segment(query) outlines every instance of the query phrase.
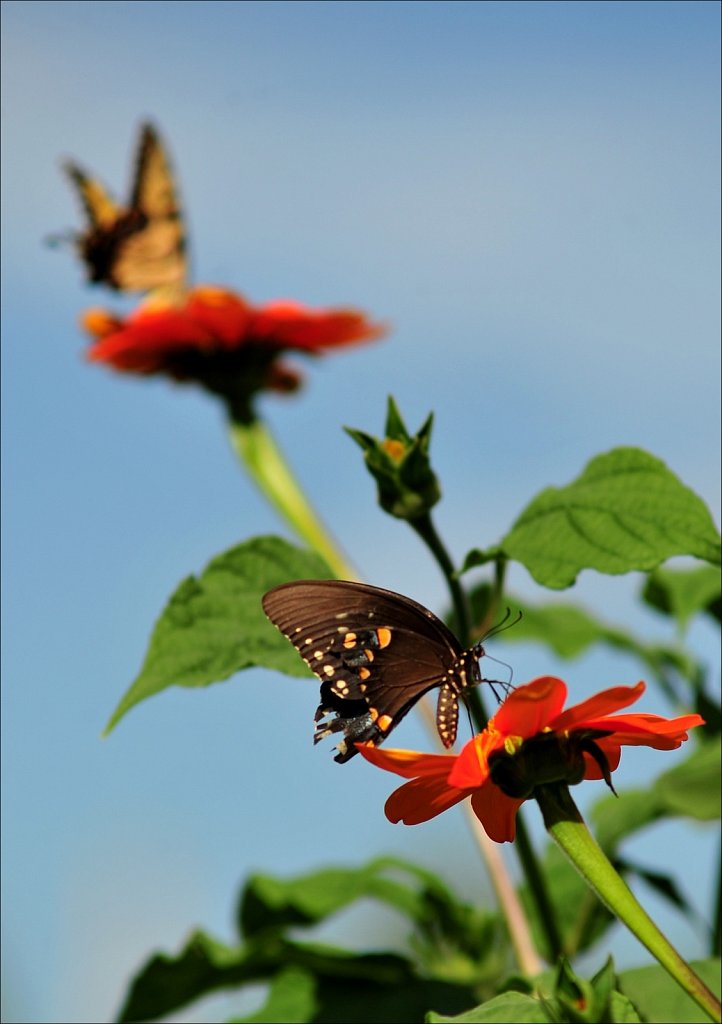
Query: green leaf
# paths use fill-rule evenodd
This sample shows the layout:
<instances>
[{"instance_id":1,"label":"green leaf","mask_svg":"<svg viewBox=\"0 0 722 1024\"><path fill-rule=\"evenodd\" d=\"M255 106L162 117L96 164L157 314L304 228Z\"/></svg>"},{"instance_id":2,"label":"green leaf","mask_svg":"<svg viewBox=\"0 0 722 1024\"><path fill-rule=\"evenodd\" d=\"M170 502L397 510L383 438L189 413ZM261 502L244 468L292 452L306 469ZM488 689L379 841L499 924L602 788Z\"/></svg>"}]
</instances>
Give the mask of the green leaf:
<instances>
[{"instance_id":1,"label":"green leaf","mask_svg":"<svg viewBox=\"0 0 722 1024\"><path fill-rule=\"evenodd\" d=\"M652 1024L670 1024L670 1022L709 1023L709 1017L671 977L661 966L655 965L622 972L618 976L618 985L621 992L631 1000L643 1020ZM719 996L720 990L720 960L708 960L703 962L696 962L691 965L704 982Z\"/></svg>"},{"instance_id":2,"label":"green leaf","mask_svg":"<svg viewBox=\"0 0 722 1024\"><path fill-rule=\"evenodd\" d=\"M676 618L680 629L684 630L692 616L704 611L720 621L720 596L722 588L722 581L719 570L712 566L702 566L689 570L674 570L667 568L656 569L649 577L642 594L644 602L660 611Z\"/></svg>"},{"instance_id":3,"label":"green leaf","mask_svg":"<svg viewBox=\"0 0 722 1024\"><path fill-rule=\"evenodd\" d=\"M538 642L553 650L559 657L571 660L578 657L597 644L627 653L639 659L671 700L678 702L679 676L691 684L696 698L701 669L693 657L680 647L646 643L620 627L606 623L579 606L562 602L533 605L509 595L506 599L513 610L521 612L521 619L502 635L505 643ZM472 592L472 605L476 605L475 588ZM482 598L487 588L481 585Z\"/></svg>"},{"instance_id":4,"label":"green leaf","mask_svg":"<svg viewBox=\"0 0 722 1024\"><path fill-rule=\"evenodd\" d=\"M607 855L612 856L623 839L658 820L664 813L657 796L657 791L653 785L646 789L637 789L621 790L618 796L612 795L605 796L595 802L590 813L594 834Z\"/></svg>"},{"instance_id":5,"label":"green leaf","mask_svg":"<svg viewBox=\"0 0 722 1024\"><path fill-rule=\"evenodd\" d=\"M611 1024L636 1024L641 1020L633 1005L628 998L617 991L617 979L611 956L604 966L594 977L591 984L596 1014L592 1019L602 1021L607 1021Z\"/></svg>"},{"instance_id":6,"label":"green leaf","mask_svg":"<svg viewBox=\"0 0 722 1024\"><path fill-rule=\"evenodd\" d=\"M615 989L616 979L611 959L590 982L576 975L563 957L553 974L546 972L533 980L533 994L514 990L506 991L474 1008L454 1017L429 1014L426 1021L442 1024L475 1024L479 1022L497 1022L504 1024L511 1022L571 1022L577 1024L635 1024L641 1020L629 1000Z\"/></svg>"},{"instance_id":7,"label":"green leaf","mask_svg":"<svg viewBox=\"0 0 722 1024\"><path fill-rule=\"evenodd\" d=\"M720 816L720 742L719 738L700 744L686 760L668 771L658 778L655 787L657 799L667 813L688 817L701 821L717 820Z\"/></svg>"},{"instance_id":8,"label":"green leaf","mask_svg":"<svg viewBox=\"0 0 722 1024\"><path fill-rule=\"evenodd\" d=\"M200 687L227 679L239 670L253 666L263 666L297 676L309 675L309 671L293 648L266 618L261 605L262 594L277 584L300 578L328 578L333 575L319 556L295 547L279 537L266 536L252 539L233 548L214 558L199 577L189 576L176 589L155 625L141 671L116 708L105 730L106 736L131 707L171 686Z\"/></svg>"},{"instance_id":9,"label":"green leaf","mask_svg":"<svg viewBox=\"0 0 722 1024\"><path fill-rule=\"evenodd\" d=\"M314 1024L368 1024L373 1021L385 1024L423 1024L430 1007L439 1007L448 1012L457 1013L475 999L472 990L466 987L423 978L416 976L392 985L378 985L371 981L361 983L339 979L324 979L319 986L317 996L320 1006L319 1012L314 1019Z\"/></svg>"},{"instance_id":10,"label":"green leaf","mask_svg":"<svg viewBox=\"0 0 722 1024\"><path fill-rule=\"evenodd\" d=\"M360 868L329 868L287 880L261 875L252 876L245 885L239 910L239 923L243 934L250 937L262 931L301 925L309 926L319 922L362 898L372 898L388 904L418 922L424 912L423 895L417 888L388 877L388 870L407 870L403 862L381 859Z\"/></svg>"},{"instance_id":11,"label":"green leaf","mask_svg":"<svg viewBox=\"0 0 722 1024\"><path fill-rule=\"evenodd\" d=\"M173 1011L217 989L257 978L259 976L245 950L232 948L215 940L201 931L195 931L177 956L159 953L152 956L133 979L118 1017L119 1023L150 1020Z\"/></svg>"},{"instance_id":12,"label":"green leaf","mask_svg":"<svg viewBox=\"0 0 722 1024\"><path fill-rule=\"evenodd\" d=\"M361 899L370 899L388 906L408 918L414 929L412 939L425 975L466 985L490 985L507 966L508 945L500 940L501 923L498 916L463 903L432 873L397 858L384 857L358 868L331 868L290 879L259 875L250 878L243 889L238 910L238 929L247 940L293 927L311 927Z\"/></svg>"},{"instance_id":13,"label":"green leaf","mask_svg":"<svg viewBox=\"0 0 722 1024\"><path fill-rule=\"evenodd\" d=\"M286 1024L307 1024L315 1020L318 1004L315 996L316 984L313 976L303 969L291 967L279 972L272 981L265 1004L259 1010L247 1017L233 1019L227 1024L277 1024L282 1021Z\"/></svg>"},{"instance_id":14,"label":"green leaf","mask_svg":"<svg viewBox=\"0 0 722 1024\"><path fill-rule=\"evenodd\" d=\"M610 1024L637 1024L642 1021L634 1005L628 997L615 990L611 994L608 1007L609 1017L607 1018Z\"/></svg>"},{"instance_id":15,"label":"green leaf","mask_svg":"<svg viewBox=\"0 0 722 1024\"><path fill-rule=\"evenodd\" d=\"M353 985L397 988L417 980L413 967L405 957L392 953L354 953L318 943L296 943L278 936L233 948L218 942L201 931L196 931L177 955L159 953L151 957L134 978L118 1019L120 1023L150 1020L166 1015L216 990L271 980L282 970L296 967L314 976L319 982L323 979L346 986Z\"/></svg>"},{"instance_id":16,"label":"green leaf","mask_svg":"<svg viewBox=\"0 0 722 1024\"><path fill-rule=\"evenodd\" d=\"M438 1014L431 1012L426 1017L427 1024L484 1024L484 1022L497 1022L497 1024L508 1024L513 1021L517 1024L547 1024L557 1019L550 1015L539 1000L519 992L505 992L472 1009L453 1017Z\"/></svg>"},{"instance_id":17,"label":"green leaf","mask_svg":"<svg viewBox=\"0 0 722 1024\"><path fill-rule=\"evenodd\" d=\"M593 459L577 479L565 487L550 487L541 492L524 510L500 545L503 555L522 563L540 584L557 590L572 585L580 571L588 568L610 574L652 570L665 560L678 555L689 555L718 565L720 561L720 537L706 505L670 471L662 461L640 449L618 448Z\"/></svg>"}]
</instances>

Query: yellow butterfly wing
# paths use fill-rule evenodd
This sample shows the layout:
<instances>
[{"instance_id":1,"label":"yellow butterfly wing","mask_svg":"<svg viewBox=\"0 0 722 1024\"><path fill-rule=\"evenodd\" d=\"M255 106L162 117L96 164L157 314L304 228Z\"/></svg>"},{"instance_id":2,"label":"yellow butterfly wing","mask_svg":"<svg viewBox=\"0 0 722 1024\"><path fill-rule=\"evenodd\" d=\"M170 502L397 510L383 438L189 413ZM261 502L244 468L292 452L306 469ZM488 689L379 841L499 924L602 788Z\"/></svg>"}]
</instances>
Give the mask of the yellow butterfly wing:
<instances>
[{"instance_id":1,"label":"yellow butterfly wing","mask_svg":"<svg viewBox=\"0 0 722 1024\"><path fill-rule=\"evenodd\" d=\"M151 124L143 124L139 140L134 177L129 203L124 207L119 206L100 183L70 161L64 167L78 194L89 220L89 228L77 237L77 245L91 281L105 284L119 291L151 293L152 297L164 302L180 301L185 292L187 273L185 230L170 163L156 131Z\"/></svg>"},{"instance_id":2,"label":"yellow butterfly wing","mask_svg":"<svg viewBox=\"0 0 722 1024\"><path fill-rule=\"evenodd\" d=\"M117 220L121 211L118 205L99 181L90 177L77 165L71 162L67 162L62 166L66 173L75 186L89 220L92 229L111 229Z\"/></svg>"},{"instance_id":3,"label":"yellow butterfly wing","mask_svg":"<svg viewBox=\"0 0 722 1024\"><path fill-rule=\"evenodd\" d=\"M166 153L153 127L147 124L142 127L134 181L129 209L144 225L130 233L119 248L113 274L119 288L128 291L153 291L158 298L160 292L170 298L175 290L183 290L187 274L185 231L174 179Z\"/></svg>"}]
</instances>

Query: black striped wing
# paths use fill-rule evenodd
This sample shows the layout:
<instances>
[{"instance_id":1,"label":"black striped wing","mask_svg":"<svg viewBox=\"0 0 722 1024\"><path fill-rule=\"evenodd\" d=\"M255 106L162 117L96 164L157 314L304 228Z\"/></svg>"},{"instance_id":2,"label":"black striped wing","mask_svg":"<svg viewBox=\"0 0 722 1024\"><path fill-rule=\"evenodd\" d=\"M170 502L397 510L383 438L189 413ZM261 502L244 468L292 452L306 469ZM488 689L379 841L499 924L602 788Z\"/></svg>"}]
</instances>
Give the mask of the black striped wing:
<instances>
[{"instance_id":1,"label":"black striped wing","mask_svg":"<svg viewBox=\"0 0 722 1024\"><path fill-rule=\"evenodd\" d=\"M449 747L455 741L459 692L481 680L475 655L464 650L454 635L432 612L406 596L360 583L330 580L291 582L272 589L262 599L267 616L292 643L321 682L321 700L315 716L315 742L334 733L343 733L335 760L344 763L356 753L354 741L381 743L423 694L436 687L441 687L437 724L443 742Z\"/></svg>"},{"instance_id":2,"label":"black striped wing","mask_svg":"<svg viewBox=\"0 0 722 1024\"><path fill-rule=\"evenodd\" d=\"M70 161L64 168L79 196L89 222L88 229L77 237L77 244L91 281L108 285L120 291L157 293L171 296L182 293L187 274L184 227L171 167L161 142L154 128L147 124L142 126L129 205L124 207L117 204L99 181Z\"/></svg>"}]
</instances>

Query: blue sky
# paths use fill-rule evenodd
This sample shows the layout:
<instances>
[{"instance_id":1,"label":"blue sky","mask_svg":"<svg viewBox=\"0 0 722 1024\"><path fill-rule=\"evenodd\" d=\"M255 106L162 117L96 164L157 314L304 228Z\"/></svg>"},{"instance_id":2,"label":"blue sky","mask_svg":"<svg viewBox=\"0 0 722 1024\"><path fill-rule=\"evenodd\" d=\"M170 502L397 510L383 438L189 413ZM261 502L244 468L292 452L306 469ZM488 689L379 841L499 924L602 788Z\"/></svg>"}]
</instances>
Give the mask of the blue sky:
<instances>
[{"instance_id":1,"label":"blue sky","mask_svg":"<svg viewBox=\"0 0 722 1024\"><path fill-rule=\"evenodd\" d=\"M176 582L240 539L281 529L232 461L220 410L202 395L157 381L123 379L85 363L77 316L88 305L113 305L113 297L87 287L71 252L45 246L47 235L81 224L77 206L57 168L71 154L125 195L138 122L152 116L172 151L189 224L195 280L232 286L256 301L286 296L317 305L355 304L395 326L389 340L315 363L298 400L266 399L262 408L307 489L366 577L440 610L445 596L437 571L400 524L382 517L343 424L380 433L387 394L394 393L412 429L435 410L434 459L445 485L437 520L455 556L495 541L540 487L570 481L593 455L619 444L640 445L660 457L709 503L719 523L719 7L712 3L3 3L3 139L4 793L5 1021L111 1020L128 975L151 949L176 947L196 923L230 937L233 898L249 870L296 872L328 863L356 863L387 850L438 866L470 898L486 891L462 824L451 815L420 830L389 826L380 811L390 783L354 763L341 769L309 741L316 687L258 671L203 692L171 691L133 711L107 741L98 734L139 666L151 625ZM636 682L638 665L606 653L561 667L543 650L499 645L494 652L513 661L516 680L559 671L580 696L609 684ZM573 595L606 619L664 639L667 625L635 605L639 579L581 576ZM674 868L682 847L700 862L693 895L703 907L711 894L709 833L663 827L629 849ZM660 755L625 757L629 786L661 770ZM701 952L701 938L672 916L663 920L688 955ZM719 672L714 634L699 624L689 641ZM618 935L614 950L624 964L644 961L635 944ZM411 748L427 741L411 718L397 737ZM539 590L520 569L510 581L520 594L539 599ZM209 1005L209 1021L242 1004Z\"/></svg>"}]
</instances>

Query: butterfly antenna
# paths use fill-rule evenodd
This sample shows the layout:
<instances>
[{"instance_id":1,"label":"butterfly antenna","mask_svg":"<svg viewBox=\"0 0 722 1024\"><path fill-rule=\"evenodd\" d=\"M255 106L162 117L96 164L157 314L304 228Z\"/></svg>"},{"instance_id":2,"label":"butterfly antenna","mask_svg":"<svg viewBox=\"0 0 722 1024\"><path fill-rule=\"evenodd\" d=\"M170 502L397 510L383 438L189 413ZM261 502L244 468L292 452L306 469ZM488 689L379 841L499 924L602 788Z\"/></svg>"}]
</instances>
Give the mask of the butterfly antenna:
<instances>
[{"instance_id":1,"label":"butterfly antenna","mask_svg":"<svg viewBox=\"0 0 722 1024\"><path fill-rule=\"evenodd\" d=\"M57 249L76 243L78 238L77 233L69 229L61 233L57 233L50 235L44 237L44 244L50 248Z\"/></svg>"},{"instance_id":2,"label":"butterfly antenna","mask_svg":"<svg viewBox=\"0 0 722 1024\"><path fill-rule=\"evenodd\" d=\"M504 681L482 678L481 682L489 685L499 704L513 691L514 687L512 683L513 675L513 668L508 664L487 654L486 658L508 669L509 675L509 681ZM496 688L496 687L501 688L501 697Z\"/></svg>"},{"instance_id":3,"label":"butterfly antenna","mask_svg":"<svg viewBox=\"0 0 722 1024\"><path fill-rule=\"evenodd\" d=\"M509 621L512 614L511 610L508 606L502 619L484 635L483 640L487 640L516 625L521 621L523 614L520 609L515 618Z\"/></svg>"}]
</instances>

